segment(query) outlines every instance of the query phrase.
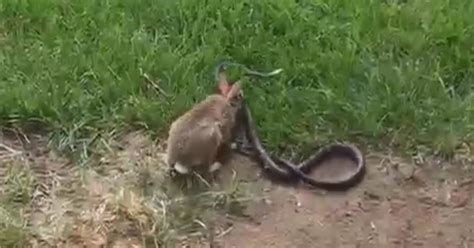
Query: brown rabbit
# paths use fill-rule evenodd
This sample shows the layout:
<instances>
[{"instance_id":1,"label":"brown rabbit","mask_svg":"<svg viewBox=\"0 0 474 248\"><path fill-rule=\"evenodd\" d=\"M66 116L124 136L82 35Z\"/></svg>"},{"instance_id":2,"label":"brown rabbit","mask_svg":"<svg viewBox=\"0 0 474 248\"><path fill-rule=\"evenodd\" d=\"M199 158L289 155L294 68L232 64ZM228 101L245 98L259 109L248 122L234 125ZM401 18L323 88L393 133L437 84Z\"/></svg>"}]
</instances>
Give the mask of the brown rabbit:
<instances>
[{"instance_id":1,"label":"brown rabbit","mask_svg":"<svg viewBox=\"0 0 474 248\"><path fill-rule=\"evenodd\" d=\"M222 165L222 161L218 158L222 150L229 146L232 139L232 131L235 124L235 117L242 104L242 95L241 86L239 81L231 85L228 83L224 73L219 73L219 94L210 95L174 121L170 127L167 145L167 162L171 170L179 172L181 174L187 174L192 170L206 170L209 172L213 172L219 169Z\"/></svg>"}]
</instances>

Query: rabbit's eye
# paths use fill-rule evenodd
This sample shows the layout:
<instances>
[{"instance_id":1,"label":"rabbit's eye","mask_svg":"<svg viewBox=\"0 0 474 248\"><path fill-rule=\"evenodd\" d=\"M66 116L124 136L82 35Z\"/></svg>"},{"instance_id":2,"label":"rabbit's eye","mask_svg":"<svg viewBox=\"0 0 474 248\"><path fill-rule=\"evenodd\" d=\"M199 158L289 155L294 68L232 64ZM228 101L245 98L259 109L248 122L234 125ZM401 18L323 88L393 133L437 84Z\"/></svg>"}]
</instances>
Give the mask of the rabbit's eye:
<instances>
[{"instance_id":1,"label":"rabbit's eye","mask_svg":"<svg viewBox=\"0 0 474 248\"><path fill-rule=\"evenodd\" d=\"M234 107L235 107L239 106L241 101L242 97L241 95L239 95L235 96L230 102L230 105Z\"/></svg>"}]
</instances>

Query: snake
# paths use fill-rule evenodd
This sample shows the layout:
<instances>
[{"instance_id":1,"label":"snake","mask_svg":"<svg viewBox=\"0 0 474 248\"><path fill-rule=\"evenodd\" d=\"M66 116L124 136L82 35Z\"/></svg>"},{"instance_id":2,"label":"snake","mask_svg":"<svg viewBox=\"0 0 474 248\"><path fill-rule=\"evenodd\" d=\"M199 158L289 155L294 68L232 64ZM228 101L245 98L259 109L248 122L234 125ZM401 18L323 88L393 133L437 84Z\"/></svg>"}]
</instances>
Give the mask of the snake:
<instances>
[{"instance_id":1,"label":"snake","mask_svg":"<svg viewBox=\"0 0 474 248\"><path fill-rule=\"evenodd\" d=\"M242 95L242 105L236 117L238 121L234 129L235 134L234 139L236 145L235 151L244 155L252 157L257 160L262 168L270 177L290 182L301 181L307 185L314 187L330 190L346 190L354 186L361 181L365 174L365 159L362 152L354 145L348 144L334 144L316 151L306 159L299 163L295 163L271 153L264 146L258 134L256 125L246 99ZM313 179L307 173L313 168L320 166L331 153L342 154L351 158L357 165L356 171L349 177L343 180L335 181ZM214 73L216 81L218 78L218 74L225 70L226 66L238 66L243 68L246 75L262 77L268 77L275 76L284 70L280 69L265 73L250 69L244 65L239 63L227 61L220 61L215 68Z\"/></svg>"}]
</instances>

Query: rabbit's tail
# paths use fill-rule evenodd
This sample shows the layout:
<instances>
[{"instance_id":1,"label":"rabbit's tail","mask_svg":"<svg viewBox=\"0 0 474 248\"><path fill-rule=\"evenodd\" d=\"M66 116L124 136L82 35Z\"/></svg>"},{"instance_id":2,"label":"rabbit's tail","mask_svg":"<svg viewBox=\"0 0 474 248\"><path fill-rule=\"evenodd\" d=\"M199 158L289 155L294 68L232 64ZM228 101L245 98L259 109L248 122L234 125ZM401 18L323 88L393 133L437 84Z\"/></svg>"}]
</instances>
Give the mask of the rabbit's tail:
<instances>
[{"instance_id":1,"label":"rabbit's tail","mask_svg":"<svg viewBox=\"0 0 474 248\"><path fill-rule=\"evenodd\" d=\"M180 163L178 162L174 164L174 168L178 173L183 174L189 174L189 169Z\"/></svg>"}]
</instances>

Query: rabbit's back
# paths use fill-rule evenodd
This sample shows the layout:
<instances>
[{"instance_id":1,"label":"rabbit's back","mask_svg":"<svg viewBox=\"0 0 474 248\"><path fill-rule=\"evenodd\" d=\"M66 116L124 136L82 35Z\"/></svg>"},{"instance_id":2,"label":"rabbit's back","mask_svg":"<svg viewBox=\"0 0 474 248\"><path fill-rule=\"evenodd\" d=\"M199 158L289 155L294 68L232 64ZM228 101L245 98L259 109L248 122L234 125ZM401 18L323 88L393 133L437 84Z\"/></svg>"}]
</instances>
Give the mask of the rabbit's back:
<instances>
[{"instance_id":1,"label":"rabbit's back","mask_svg":"<svg viewBox=\"0 0 474 248\"><path fill-rule=\"evenodd\" d=\"M227 107L227 102L225 98L221 95L210 95L202 101L198 103L189 111L183 115L181 119L183 123L186 123L190 125L197 122L205 120L214 120L219 121L222 117L222 111Z\"/></svg>"},{"instance_id":2,"label":"rabbit's back","mask_svg":"<svg viewBox=\"0 0 474 248\"><path fill-rule=\"evenodd\" d=\"M197 166L211 163L217 151L217 147L219 147L222 136L217 124L203 123L196 123L193 127L186 129L178 130L177 128L170 136L168 142L168 158L169 164L179 163L191 166Z\"/></svg>"}]
</instances>

